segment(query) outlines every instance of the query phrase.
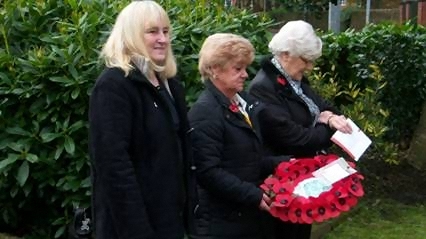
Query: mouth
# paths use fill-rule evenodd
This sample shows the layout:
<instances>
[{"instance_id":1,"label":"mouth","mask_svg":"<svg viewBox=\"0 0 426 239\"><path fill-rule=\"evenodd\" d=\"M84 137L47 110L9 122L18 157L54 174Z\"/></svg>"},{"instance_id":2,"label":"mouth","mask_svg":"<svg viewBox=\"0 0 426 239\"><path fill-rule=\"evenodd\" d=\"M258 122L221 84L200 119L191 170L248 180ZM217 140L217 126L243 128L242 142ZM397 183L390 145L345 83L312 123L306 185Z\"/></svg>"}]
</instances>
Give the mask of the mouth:
<instances>
[{"instance_id":1,"label":"mouth","mask_svg":"<svg viewBox=\"0 0 426 239\"><path fill-rule=\"evenodd\" d=\"M160 50L165 50L166 48L166 46L160 45L156 46L155 45L153 49Z\"/></svg>"}]
</instances>

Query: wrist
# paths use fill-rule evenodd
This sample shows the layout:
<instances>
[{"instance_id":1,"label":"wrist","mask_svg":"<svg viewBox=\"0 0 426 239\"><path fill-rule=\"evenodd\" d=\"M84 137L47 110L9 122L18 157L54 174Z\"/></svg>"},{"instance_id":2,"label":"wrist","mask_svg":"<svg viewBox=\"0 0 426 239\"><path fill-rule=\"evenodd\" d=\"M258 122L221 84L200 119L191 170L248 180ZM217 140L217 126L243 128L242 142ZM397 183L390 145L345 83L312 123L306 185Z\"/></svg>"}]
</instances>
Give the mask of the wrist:
<instances>
[{"instance_id":1,"label":"wrist","mask_svg":"<svg viewBox=\"0 0 426 239\"><path fill-rule=\"evenodd\" d=\"M330 122L331 124L331 120L335 115L336 114L332 114L328 117L327 122L327 126L328 124L331 128Z\"/></svg>"}]
</instances>

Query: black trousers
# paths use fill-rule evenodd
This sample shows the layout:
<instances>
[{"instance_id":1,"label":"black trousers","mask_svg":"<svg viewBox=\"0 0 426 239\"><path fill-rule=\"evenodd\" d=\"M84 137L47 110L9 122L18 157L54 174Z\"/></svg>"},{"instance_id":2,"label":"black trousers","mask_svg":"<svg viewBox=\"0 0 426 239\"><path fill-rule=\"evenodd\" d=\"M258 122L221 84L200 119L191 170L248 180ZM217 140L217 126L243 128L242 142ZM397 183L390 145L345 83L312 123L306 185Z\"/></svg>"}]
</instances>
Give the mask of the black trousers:
<instances>
[{"instance_id":1,"label":"black trousers","mask_svg":"<svg viewBox=\"0 0 426 239\"><path fill-rule=\"evenodd\" d=\"M311 224L296 224L289 222L284 222L277 219L275 222L275 238L273 239L310 239L312 226Z\"/></svg>"}]
</instances>

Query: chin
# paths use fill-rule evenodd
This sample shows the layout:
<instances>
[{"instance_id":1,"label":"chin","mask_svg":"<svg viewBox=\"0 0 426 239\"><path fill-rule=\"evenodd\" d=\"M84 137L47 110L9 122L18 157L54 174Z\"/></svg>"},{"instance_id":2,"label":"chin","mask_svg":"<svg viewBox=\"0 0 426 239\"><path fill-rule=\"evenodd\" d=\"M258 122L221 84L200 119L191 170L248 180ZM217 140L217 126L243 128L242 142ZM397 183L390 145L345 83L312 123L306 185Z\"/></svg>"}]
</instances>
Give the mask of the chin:
<instances>
[{"instance_id":1,"label":"chin","mask_svg":"<svg viewBox=\"0 0 426 239\"><path fill-rule=\"evenodd\" d=\"M160 58L162 59L152 59L153 62L157 65L161 66L165 65L166 59L164 58Z\"/></svg>"},{"instance_id":2,"label":"chin","mask_svg":"<svg viewBox=\"0 0 426 239\"><path fill-rule=\"evenodd\" d=\"M300 75L294 78L296 80L301 81L303 77L303 74Z\"/></svg>"}]
</instances>

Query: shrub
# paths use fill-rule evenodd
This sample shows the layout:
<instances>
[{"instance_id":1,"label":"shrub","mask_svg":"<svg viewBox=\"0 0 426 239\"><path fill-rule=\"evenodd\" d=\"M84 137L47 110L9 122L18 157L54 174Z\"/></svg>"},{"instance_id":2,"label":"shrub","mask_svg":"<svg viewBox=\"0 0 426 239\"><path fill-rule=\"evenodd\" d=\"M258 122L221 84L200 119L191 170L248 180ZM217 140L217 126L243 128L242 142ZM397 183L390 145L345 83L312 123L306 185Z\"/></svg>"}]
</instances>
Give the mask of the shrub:
<instances>
[{"instance_id":1,"label":"shrub","mask_svg":"<svg viewBox=\"0 0 426 239\"><path fill-rule=\"evenodd\" d=\"M174 25L174 32L175 38L173 42L174 46L174 52L176 56L179 67L179 77L184 81L187 93L187 100L190 106L195 101L203 86L198 71L198 53L205 38L212 34L220 32L226 32L239 34L249 39L256 49L256 54L255 61L248 69L250 76L254 76L259 66L260 59L268 52L267 45L272 34L268 30L274 23L265 15L254 14L247 10L241 10L233 8L224 10L218 2L223 3L222 1L212 2L207 0L194 2L193 5L187 5L189 1L183 0L164 0L163 4L168 11Z\"/></svg>"},{"instance_id":2,"label":"shrub","mask_svg":"<svg viewBox=\"0 0 426 239\"><path fill-rule=\"evenodd\" d=\"M80 0L52 0L40 1L4 0L0 13L0 77L0 191L5 193L0 194L0 231L7 231L22 235L27 234L26 238L63 238L73 205L89 205L90 185L87 140L87 109L90 90L102 67L98 59L98 53L119 10L127 3L109 0L84 1ZM318 88L358 122L372 137L381 137L387 125L389 137L403 135L404 130L412 131L419 113L417 108L424 99L425 53L423 49L425 42L424 28L407 25L401 26L382 25L368 27L360 33L348 31L338 35L324 34L324 55L318 63L318 69L313 76L322 79ZM245 10L230 9L226 11L216 2L209 1L163 0L162 4L170 14L175 34L173 45L179 66L179 76L187 88L187 99L190 104L195 100L202 87L197 70L198 52L203 41L209 35L216 32L233 32L249 38L257 50L255 62L249 69L250 79L259 67L259 60L267 51L267 44L271 36L268 29L275 24L265 16L254 14ZM404 112L410 113L407 118L401 118ZM412 106L417 110L411 114ZM396 152L391 148L388 153Z\"/></svg>"},{"instance_id":3,"label":"shrub","mask_svg":"<svg viewBox=\"0 0 426 239\"><path fill-rule=\"evenodd\" d=\"M64 237L66 225L70 220L73 205L88 205L90 200L90 187L87 130L87 109L90 90L102 67L98 59L98 53L120 9L127 3L118 1L106 0L87 1L67 0L25 1L21 0L7 0L2 2L0 14L1 27L0 50L0 128L0 191L5 193L0 194L0 231L7 231L22 235L27 234L26 238L57 238ZM193 102L202 86L198 79L197 66L197 54L202 42L207 35L216 32L230 32L239 33L249 38L258 47L259 55L265 48L269 34L267 30L273 22L265 17L245 11L224 11L218 4L195 0L192 5L185 1L170 1L166 0L161 3L169 13L174 26L175 37L174 42L175 55L179 64L179 75L187 87L189 101Z\"/></svg>"},{"instance_id":4,"label":"shrub","mask_svg":"<svg viewBox=\"0 0 426 239\"><path fill-rule=\"evenodd\" d=\"M386 141L384 137L388 129L385 124L389 116L389 112L377 98L378 95L387 84L377 65L369 65L372 72L368 78L372 83L368 86L360 86L357 82L351 81L344 83L339 83L335 77L334 71L322 73L319 67L315 68L310 77L311 86L316 89L325 99L334 102L343 95L350 103L339 105L343 114L354 121L373 141L372 145L367 152L366 156L374 160L383 160L392 163L398 163L396 152L394 145ZM333 150L341 151L337 146ZM332 70L337 69L333 66Z\"/></svg>"},{"instance_id":5,"label":"shrub","mask_svg":"<svg viewBox=\"0 0 426 239\"><path fill-rule=\"evenodd\" d=\"M426 45L426 28L410 23L403 25L398 25L387 23L379 25L369 25L360 32L348 30L338 35L331 33L325 33L322 37L324 44L323 56L318 63L322 72L330 72L344 91L351 82L356 83L362 92L375 82L369 77L373 72L369 65L376 65L387 83L385 87L377 93L377 101L382 103L384 108L388 110L390 115L384 124L389 128L386 134L387 140L394 143L408 145L419 119L422 104L425 100L426 90L426 53L423 49ZM342 93L335 99L337 104L354 103L353 99L346 93Z\"/></svg>"}]
</instances>

